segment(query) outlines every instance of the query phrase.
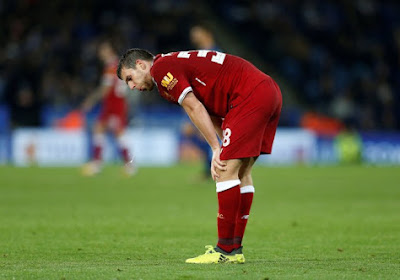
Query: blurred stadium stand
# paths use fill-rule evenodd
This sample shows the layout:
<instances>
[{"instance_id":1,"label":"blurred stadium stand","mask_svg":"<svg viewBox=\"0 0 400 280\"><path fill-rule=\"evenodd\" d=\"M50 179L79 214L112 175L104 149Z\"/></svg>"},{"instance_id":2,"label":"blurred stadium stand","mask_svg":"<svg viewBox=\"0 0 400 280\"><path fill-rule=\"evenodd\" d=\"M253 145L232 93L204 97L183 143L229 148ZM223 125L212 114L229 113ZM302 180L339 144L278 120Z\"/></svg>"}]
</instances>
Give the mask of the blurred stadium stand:
<instances>
[{"instance_id":1,"label":"blurred stadium stand","mask_svg":"<svg viewBox=\"0 0 400 280\"><path fill-rule=\"evenodd\" d=\"M302 108L351 123L355 127L364 130L398 130L400 126L400 116L398 108L400 104L399 92L400 88L400 3L396 1L361 0L357 1L223 1L215 2L214 6L220 19L228 24L246 45L261 56L284 81L291 85Z\"/></svg>"},{"instance_id":2,"label":"blurred stadium stand","mask_svg":"<svg viewBox=\"0 0 400 280\"><path fill-rule=\"evenodd\" d=\"M275 78L283 89L284 105L280 127L305 127L324 132L321 128L332 127L335 133L341 129L341 124L363 131L400 131L400 50L400 5L398 1L358 0L354 1L284 0L259 1L231 0L208 1L186 0L152 0L148 1L130 0L99 1L91 0L85 1L3 0L0 4L0 134L19 127L52 127L71 110L77 109L84 98L97 84L102 68L96 57L96 44L102 37L112 38L121 53L130 46L144 48L156 53L190 49L189 30L194 23L207 21L213 27L218 43L226 52L242 56ZM164 126L172 122L176 128L185 117L180 108L161 99L156 92L144 93L132 92L131 97L131 117L133 126ZM94 118L98 108L89 114L89 121Z\"/></svg>"},{"instance_id":3,"label":"blurred stadium stand","mask_svg":"<svg viewBox=\"0 0 400 280\"><path fill-rule=\"evenodd\" d=\"M113 38L119 45L121 51L132 46L145 48L157 53L191 48L188 38L189 27L199 20L211 20L220 45L228 52L244 56L261 68L277 78L291 100L287 97L281 124L285 126L298 126L303 113L307 110L337 119L349 121L357 128L365 130L398 130L400 126L399 106L400 76L399 68L400 58L400 5L395 1L379 1L375 0L355 1L192 1L188 0L138 1L119 0L113 1L75 1L7 0L0 3L1 24L0 41L0 93L2 108L9 108L13 126L28 126L51 125L51 118L67 108L75 108L97 82L100 67L95 55L96 41L102 37ZM148 116L146 108L157 104L157 112L166 108L165 114L173 114L174 110L158 98L157 94L147 94L140 98L139 116ZM27 115L29 110L29 117L18 117L19 113Z\"/></svg>"}]
</instances>

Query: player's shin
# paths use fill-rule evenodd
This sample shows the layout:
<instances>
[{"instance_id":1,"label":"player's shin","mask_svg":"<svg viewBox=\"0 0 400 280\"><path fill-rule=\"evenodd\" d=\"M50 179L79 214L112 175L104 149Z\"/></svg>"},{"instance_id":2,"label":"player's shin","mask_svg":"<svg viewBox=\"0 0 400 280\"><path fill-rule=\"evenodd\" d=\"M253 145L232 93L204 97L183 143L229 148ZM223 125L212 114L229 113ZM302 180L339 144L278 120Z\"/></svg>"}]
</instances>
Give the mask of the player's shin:
<instances>
[{"instance_id":1,"label":"player's shin","mask_svg":"<svg viewBox=\"0 0 400 280\"><path fill-rule=\"evenodd\" d=\"M252 203L254 194L254 186L248 185L250 186L245 186L240 188L240 202L238 214L236 220L236 224L234 234L234 248L236 249L241 247L242 245L242 241L247 223L249 216Z\"/></svg>"},{"instance_id":2,"label":"player's shin","mask_svg":"<svg viewBox=\"0 0 400 280\"><path fill-rule=\"evenodd\" d=\"M217 192L219 209L218 210L217 222L218 232L218 241L217 246L223 250L227 252L231 252L234 248L234 235L236 219L238 214L239 205L240 199L240 180L232 180L220 182L216 183L216 188Z\"/></svg>"},{"instance_id":3,"label":"player's shin","mask_svg":"<svg viewBox=\"0 0 400 280\"><path fill-rule=\"evenodd\" d=\"M101 133L96 133L93 138L94 146L93 156L93 160L97 162L101 162L103 149L105 142L105 135Z\"/></svg>"},{"instance_id":4,"label":"player's shin","mask_svg":"<svg viewBox=\"0 0 400 280\"><path fill-rule=\"evenodd\" d=\"M119 150L122 158L125 164L131 162L132 159L130 153L129 154L128 144L127 144L125 139L123 136L119 136L117 139L118 145Z\"/></svg>"}]
</instances>

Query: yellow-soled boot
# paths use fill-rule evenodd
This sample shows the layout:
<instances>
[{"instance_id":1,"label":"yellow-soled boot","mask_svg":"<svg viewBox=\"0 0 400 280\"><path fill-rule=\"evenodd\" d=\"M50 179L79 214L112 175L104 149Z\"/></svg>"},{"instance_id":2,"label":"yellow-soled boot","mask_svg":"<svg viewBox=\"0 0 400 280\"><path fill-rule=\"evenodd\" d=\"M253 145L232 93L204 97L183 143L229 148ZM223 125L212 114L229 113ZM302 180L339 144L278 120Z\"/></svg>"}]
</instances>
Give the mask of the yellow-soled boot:
<instances>
[{"instance_id":1,"label":"yellow-soled boot","mask_svg":"<svg viewBox=\"0 0 400 280\"><path fill-rule=\"evenodd\" d=\"M208 264L229 263L238 263L238 259L235 253L229 254L218 252L211 245L207 245L208 246L205 246L206 250L207 251L203 254L196 257L187 259L185 263L202 264Z\"/></svg>"},{"instance_id":2,"label":"yellow-soled boot","mask_svg":"<svg viewBox=\"0 0 400 280\"><path fill-rule=\"evenodd\" d=\"M237 259L237 263L242 264L246 263L245 262L245 258L243 253L242 250L243 247L241 247L236 249L231 253L235 253L236 259Z\"/></svg>"}]
</instances>

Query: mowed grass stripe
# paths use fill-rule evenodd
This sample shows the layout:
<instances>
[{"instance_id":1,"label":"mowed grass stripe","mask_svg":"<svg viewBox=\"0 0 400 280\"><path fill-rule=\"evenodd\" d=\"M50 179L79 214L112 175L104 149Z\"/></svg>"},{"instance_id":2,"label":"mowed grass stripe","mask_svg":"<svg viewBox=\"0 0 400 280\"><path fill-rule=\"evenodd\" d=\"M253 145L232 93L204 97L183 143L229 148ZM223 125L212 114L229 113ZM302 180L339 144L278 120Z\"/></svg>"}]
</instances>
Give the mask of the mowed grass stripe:
<instances>
[{"instance_id":1,"label":"mowed grass stripe","mask_svg":"<svg viewBox=\"0 0 400 280\"><path fill-rule=\"evenodd\" d=\"M78 168L26 168L0 167L0 279L229 279L400 279L400 168L394 167L383 168L358 166L326 167L254 168L254 178L256 191L252 210L244 242L247 261L245 265L198 266L185 264L184 259L203 253L203 246L216 243L216 218L217 206L214 182L200 180L201 165L181 165L170 168L142 168L136 177L124 178L119 167L109 166L99 176L92 178L81 177Z\"/></svg>"}]
</instances>

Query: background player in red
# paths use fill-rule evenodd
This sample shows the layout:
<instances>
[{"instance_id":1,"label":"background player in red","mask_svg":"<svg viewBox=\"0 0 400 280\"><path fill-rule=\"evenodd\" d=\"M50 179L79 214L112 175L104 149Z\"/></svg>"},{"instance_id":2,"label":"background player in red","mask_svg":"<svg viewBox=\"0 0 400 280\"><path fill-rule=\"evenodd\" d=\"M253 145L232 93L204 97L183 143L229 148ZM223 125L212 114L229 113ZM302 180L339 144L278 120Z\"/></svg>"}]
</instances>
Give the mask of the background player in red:
<instances>
[{"instance_id":1,"label":"background player in red","mask_svg":"<svg viewBox=\"0 0 400 280\"><path fill-rule=\"evenodd\" d=\"M86 112L90 110L96 103L102 100L102 105L101 112L93 128L93 146L92 160L83 167L83 174L89 176L97 174L101 171L102 163L102 156L106 138L105 133L109 130L115 138L122 158L124 162L124 173L129 176L135 173L135 168L123 136L127 122L127 117L128 109L126 99L126 92L127 88L125 84L114 75L118 64L118 57L111 43L107 41L99 43L98 50L98 56L104 65L104 70L101 79L100 85L87 97L82 106L82 110Z\"/></svg>"},{"instance_id":2,"label":"background player in red","mask_svg":"<svg viewBox=\"0 0 400 280\"><path fill-rule=\"evenodd\" d=\"M205 50L176 52L154 56L146 50L138 49L130 49L121 57L117 72L118 77L126 82L131 89L152 90L155 82L162 97L182 106L192 121L202 133L212 149L211 175L216 182L216 188L218 199L218 214L217 218L218 236L217 247L207 246L205 254L185 260L188 263L245 263L242 251L242 241L254 194L254 188L251 173L252 167L260 154L270 154L282 106L282 99L280 89L273 79L259 70L249 62L241 58L216 51ZM217 133L222 142L222 148L218 143Z\"/></svg>"}]
</instances>

